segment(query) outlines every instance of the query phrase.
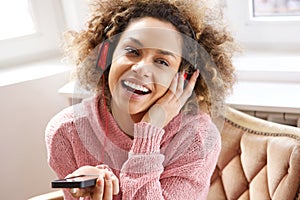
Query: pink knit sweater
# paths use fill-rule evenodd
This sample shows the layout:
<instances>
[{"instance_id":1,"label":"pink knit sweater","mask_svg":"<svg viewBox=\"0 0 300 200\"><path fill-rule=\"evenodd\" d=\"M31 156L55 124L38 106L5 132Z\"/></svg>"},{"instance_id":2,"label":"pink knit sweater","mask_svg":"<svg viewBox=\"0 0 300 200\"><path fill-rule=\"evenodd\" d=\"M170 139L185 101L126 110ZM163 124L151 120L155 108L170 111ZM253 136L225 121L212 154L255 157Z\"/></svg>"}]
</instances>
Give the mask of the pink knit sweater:
<instances>
[{"instance_id":1,"label":"pink knit sweater","mask_svg":"<svg viewBox=\"0 0 300 200\"><path fill-rule=\"evenodd\" d=\"M211 121L209 116L205 114L197 115L186 115L180 114L173 119L164 129L157 128L147 123L138 123L134 125L134 140L130 139L127 135L122 132L114 120L112 116L103 106L99 106L101 101L96 97L84 101L80 104L65 109L52 118L46 129L46 142L48 153L48 163L60 179L71 173L81 166L88 165L93 165L106 164L111 167L113 171L119 179L120 183L120 193L114 199L134 200L151 199L190 200L195 199L199 200L206 199L210 182L210 178L215 167L220 150L221 145L220 136L217 129ZM64 191L65 199L75 199L70 196L68 191Z\"/></svg>"}]
</instances>

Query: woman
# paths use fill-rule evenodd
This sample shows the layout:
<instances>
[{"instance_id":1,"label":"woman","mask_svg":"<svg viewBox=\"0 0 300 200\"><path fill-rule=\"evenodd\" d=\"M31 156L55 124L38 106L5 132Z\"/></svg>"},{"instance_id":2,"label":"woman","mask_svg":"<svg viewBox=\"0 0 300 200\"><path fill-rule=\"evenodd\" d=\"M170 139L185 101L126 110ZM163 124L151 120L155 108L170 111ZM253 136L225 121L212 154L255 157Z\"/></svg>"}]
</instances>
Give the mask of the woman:
<instances>
[{"instance_id":1,"label":"woman","mask_svg":"<svg viewBox=\"0 0 300 200\"><path fill-rule=\"evenodd\" d=\"M59 178L82 174L99 174L96 186L87 189L64 190L66 200L82 196L89 196L93 199L205 199L208 192L210 178L215 167L220 150L220 135L211 118L220 111L224 99L234 80L233 68L230 59L232 49L226 45L231 43L232 39L228 33L218 30L206 21L205 4L201 5L199 1L178 1L164 0L126 1L115 0L111 1L95 1L93 5L92 16L87 25L88 29L77 33L70 33L67 51L75 61L77 67L76 78L88 89L94 92L94 96L57 114L49 123L46 130L46 139L49 163Z\"/></svg>"}]
</instances>

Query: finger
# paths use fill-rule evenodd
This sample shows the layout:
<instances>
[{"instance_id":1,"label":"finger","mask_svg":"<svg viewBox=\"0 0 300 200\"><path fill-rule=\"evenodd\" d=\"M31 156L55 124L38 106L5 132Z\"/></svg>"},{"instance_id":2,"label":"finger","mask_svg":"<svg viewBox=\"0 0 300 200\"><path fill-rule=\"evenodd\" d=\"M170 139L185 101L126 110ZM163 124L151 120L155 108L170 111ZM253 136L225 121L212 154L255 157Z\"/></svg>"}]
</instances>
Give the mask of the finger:
<instances>
[{"instance_id":1,"label":"finger","mask_svg":"<svg viewBox=\"0 0 300 200\"><path fill-rule=\"evenodd\" d=\"M184 105L190 96L191 96L195 86L197 79L197 78L199 75L199 70L196 70L191 77L186 86L181 96L180 97L180 101L182 105Z\"/></svg>"},{"instance_id":2,"label":"finger","mask_svg":"<svg viewBox=\"0 0 300 200\"><path fill-rule=\"evenodd\" d=\"M105 185L103 178L104 177L99 177L97 180L96 185L94 189L94 191L92 197L93 200L101 200L103 199L104 191L104 183Z\"/></svg>"},{"instance_id":3,"label":"finger","mask_svg":"<svg viewBox=\"0 0 300 200\"><path fill-rule=\"evenodd\" d=\"M179 96L182 94L184 86L184 72L182 72L184 71L180 72L179 76L177 81L178 81L176 92L176 95Z\"/></svg>"},{"instance_id":4,"label":"finger","mask_svg":"<svg viewBox=\"0 0 300 200\"><path fill-rule=\"evenodd\" d=\"M199 70L197 69L193 74L187 84L185 92L186 90L188 94L189 93L190 93L190 95L193 90L196 83L197 79L199 75Z\"/></svg>"},{"instance_id":5,"label":"finger","mask_svg":"<svg viewBox=\"0 0 300 200\"><path fill-rule=\"evenodd\" d=\"M176 94L176 90L178 82L178 73L176 73L176 74L172 80L171 84L169 88L169 90L173 93L171 94Z\"/></svg>"},{"instance_id":6,"label":"finger","mask_svg":"<svg viewBox=\"0 0 300 200\"><path fill-rule=\"evenodd\" d=\"M95 168L97 167L91 166L83 166L77 169L71 174L67 175L67 177L74 176L76 176L86 174L84 175L91 174L97 174L99 170L100 169Z\"/></svg>"},{"instance_id":7,"label":"finger","mask_svg":"<svg viewBox=\"0 0 300 200\"><path fill-rule=\"evenodd\" d=\"M104 164L100 164L102 165L97 165L96 168L101 169L110 169L108 165Z\"/></svg>"},{"instance_id":8,"label":"finger","mask_svg":"<svg viewBox=\"0 0 300 200\"><path fill-rule=\"evenodd\" d=\"M104 188L104 194L103 199L106 200L112 200L113 192L113 186L111 176L107 173L105 173L104 182L105 183Z\"/></svg>"},{"instance_id":9,"label":"finger","mask_svg":"<svg viewBox=\"0 0 300 200\"><path fill-rule=\"evenodd\" d=\"M82 197L91 196L89 195L93 192L93 188L91 187L83 189L78 188L74 188L70 189L70 193L71 193L73 197L77 198Z\"/></svg>"},{"instance_id":10,"label":"finger","mask_svg":"<svg viewBox=\"0 0 300 200\"><path fill-rule=\"evenodd\" d=\"M117 177L113 174L112 173L111 180L112 178L113 191L113 195L117 195L119 192L119 181Z\"/></svg>"},{"instance_id":11,"label":"finger","mask_svg":"<svg viewBox=\"0 0 300 200\"><path fill-rule=\"evenodd\" d=\"M115 174L114 174L110 168L106 168L107 172L106 173L111 177L112 183L113 195L117 195L119 192L119 180Z\"/></svg>"},{"instance_id":12,"label":"finger","mask_svg":"<svg viewBox=\"0 0 300 200\"><path fill-rule=\"evenodd\" d=\"M76 198L79 197L81 196L77 196L77 190L79 189L75 188L71 188L70 191L71 195Z\"/></svg>"},{"instance_id":13,"label":"finger","mask_svg":"<svg viewBox=\"0 0 300 200\"><path fill-rule=\"evenodd\" d=\"M72 174L69 174L64 178L66 179L75 175Z\"/></svg>"}]
</instances>

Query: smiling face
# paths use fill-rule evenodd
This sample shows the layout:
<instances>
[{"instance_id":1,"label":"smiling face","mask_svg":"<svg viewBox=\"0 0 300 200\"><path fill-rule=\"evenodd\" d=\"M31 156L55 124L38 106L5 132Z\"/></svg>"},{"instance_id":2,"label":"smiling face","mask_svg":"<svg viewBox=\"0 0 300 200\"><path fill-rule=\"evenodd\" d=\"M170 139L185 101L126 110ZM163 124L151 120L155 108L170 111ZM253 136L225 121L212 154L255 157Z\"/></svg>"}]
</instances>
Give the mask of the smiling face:
<instances>
[{"instance_id":1,"label":"smiling face","mask_svg":"<svg viewBox=\"0 0 300 200\"><path fill-rule=\"evenodd\" d=\"M169 87L173 78L178 71L181 61L182 40L180 35L172 24L150 17L145 17L133 21L122 34L114 53L109 75L109 85L112 96L112 109L117 109L117 111L126 112L132 115L140 114L145 112L161 97L165 94Z\"/></svg>"}]
</instances>

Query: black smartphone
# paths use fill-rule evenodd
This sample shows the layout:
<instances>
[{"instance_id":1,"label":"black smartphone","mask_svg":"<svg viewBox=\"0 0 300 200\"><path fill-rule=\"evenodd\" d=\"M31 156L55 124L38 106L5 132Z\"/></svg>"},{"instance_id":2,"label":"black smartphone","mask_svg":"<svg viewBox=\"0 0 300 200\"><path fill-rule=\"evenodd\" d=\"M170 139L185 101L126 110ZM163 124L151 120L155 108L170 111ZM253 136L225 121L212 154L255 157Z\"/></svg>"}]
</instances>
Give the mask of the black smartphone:
<instances>
[{"instance_id":1,"label":"black smartphone","mask_svg":"<svg viewBox=\"0 0 300 200\"><path fill-rule=\"evenodd\" d=\"M95 186L97 181L98 175L81 175L77 176L70 177L63 179L55 180L51 182L52 186L52 188L85 188L93 186Z\"/></svg>"}]
</instances>

